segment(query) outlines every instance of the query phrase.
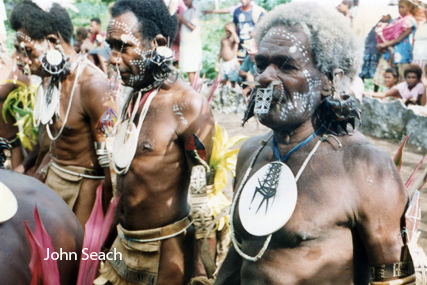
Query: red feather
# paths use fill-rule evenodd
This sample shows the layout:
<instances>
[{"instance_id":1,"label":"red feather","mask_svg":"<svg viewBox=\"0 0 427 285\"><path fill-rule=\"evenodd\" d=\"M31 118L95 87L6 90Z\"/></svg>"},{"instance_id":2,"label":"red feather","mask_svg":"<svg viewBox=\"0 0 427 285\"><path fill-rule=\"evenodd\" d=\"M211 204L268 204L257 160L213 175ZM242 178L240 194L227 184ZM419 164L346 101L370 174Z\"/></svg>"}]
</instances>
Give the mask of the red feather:
<instances>
[{"instance_id":1,"label":"red feather","mask_svg":"<svg viewBox=\"0 0 427 285\"><path fill-rule=\"evenodd\" d=\"M104 219L102 207L102 182L97 188L95 204L90 217L85 225L85 232L83 248L87 249L87 253L89 256L92 252L99 253L104 242L107 237L114 216L115 210L120 199L117 195L110 204ZM90 259L80 261L80 264L77 285L93 284L97 271L99 260L94 260Z\"/></svg>"},{"instance_id":2,"label":"red feather","mask_svg":"<svg viewBox=\"0 0 427 285\"><path fill-rule=\"evenodd\" d=\"M36 285L41 283L45 285L59 285L60 283L59 271L58 270L57 261L50 258L46 260L48 248L51 253L55 251L49 234L47 233L39 215L36 204L34 211L34 215L36 227L34 235L28 225L27 221L24 221L27 237L29 241L31 249L31 258L29 266L32 274L32 278L31 285Z\"/></svg>"}]
</instances>

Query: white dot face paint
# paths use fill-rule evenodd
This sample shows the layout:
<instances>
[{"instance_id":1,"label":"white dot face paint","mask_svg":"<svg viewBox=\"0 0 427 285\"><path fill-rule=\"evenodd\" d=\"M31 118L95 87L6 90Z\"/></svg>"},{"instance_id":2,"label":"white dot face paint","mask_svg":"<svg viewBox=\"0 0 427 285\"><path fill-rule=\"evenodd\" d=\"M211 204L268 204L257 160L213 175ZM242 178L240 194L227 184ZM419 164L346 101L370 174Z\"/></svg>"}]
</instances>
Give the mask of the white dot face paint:
<instances>
[{"instance_id":1,"label":"white dot face paint","mask_svg":"<svg viewBox=\"0 0 427 285\"><path fill-rule=\"evenodd\" d=\"M290 31L285 27L272 27L265 35L260 44L257 59L257 66L265 67L257 79L263 78L262 83L263 87L269 83L265 78L274 81L279 81L279 84L275 84L272 93L272 101L269 113L257 115L261 122L268 126L274 126L271 124L295 124L306 121L312 116L320 101L320 92L322 83L320 79L321 74L313 65L308 48L310 44L306 35L302 30L296 31ZM266 68L274 65L274 69ZM263 76L266 69L268 73ZM273 74L276 69L277 75Z\"/></svg>"},{"instance_id":2,"label":"white dot face paint","mask_svg":"<svg viewBox=\"0 0 427 285\"><path fill-rule=\"evenodd\" d=\"M293 54L297 51L297 47L295 45L293 46L289 49L289 51L292 55Z\"/></svg>"},{"instance_id":3,"label":"white dot face paint","mask_svg":"<svg viewBox=\"0 0 427 285\"><path fill-rule=\"evenodd\" d=\"M18 41L20 49L20 54L17 60L20 61L19 64L24 64L23 59L28 58L29 59L28 64L31 70L32 74L43 76L43 69L41 63L40 58L48 52L49 46L48 42L46 39L42 41L35 40L33 39L21 29L16 33L16 40Z\"/></svg>"},{"instance_id":4,"label":"white dot face paint","mask_svg":"<svg viewBox=\"0 0 427 285\"><path fill-rule=\"evenodd\" d=\"M113 19L109 22L108 33L108 40L113 43L112 49L113 51L113 55L119 53L118 55L121 59L118 64L121 70L123 82L128 86L135 87L142 84L146 76L146 72L148 61L152 54L153 50L144 50L141 38L139 34L135 34L129 24L135 24L136 18L132 13L130 17L127 13ZM121 41L121 46L117 45Z\"/></svg>"}]
</instances>

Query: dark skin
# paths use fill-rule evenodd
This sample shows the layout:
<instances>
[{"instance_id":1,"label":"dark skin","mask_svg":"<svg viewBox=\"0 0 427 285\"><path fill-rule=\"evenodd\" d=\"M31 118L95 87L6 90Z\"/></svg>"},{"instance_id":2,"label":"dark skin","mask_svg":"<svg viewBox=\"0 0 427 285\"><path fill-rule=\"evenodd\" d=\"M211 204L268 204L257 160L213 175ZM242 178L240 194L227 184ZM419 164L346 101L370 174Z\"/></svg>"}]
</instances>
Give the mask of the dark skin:
<instances>
[{"instance_id":1,"label":"dark skin","mask_svg":"<svg viewBox=\"0 0 427 285\"><path fill-rule=\"evenodd\" d=\"M78 256L78 260L58 260L58 266L61 284L69 285L76 284L80 257L82 251L83 239L83 229L73 213L56 193L36 179L8 170L0 170L0 181L8 187L13 192L17 199L18 203L18 212L12 219L0 225L0 234L3 238L0 244L0 256L5 257L9 256L11 258L4 258L0 259L0 272L2 284L31 284L31 272L28 266L30 262L31 254L30 245L27 238L24 225L24 221L28 221L30 229L34 232L35 228L35 224L33 212L36 204L43 224L51 238L55 251L59 252L61 247L64 252L77 252Z\"/></svg>"},{"instance_id":2,"label":"dark skin","mask_svg":"<svg viewBox=\"0 0 427 285\"><path fill-rule=\"evenodd\" d=\"M353 136L338 137L343 146L341 150L334 139L322 143L304 171L297 184L298 194L296 208L289 221L272 235L272 239L262 258L255 262L244 260L232 246L221 268L215 284L368 284L370 278L369 266L387 264L399 261L403 243L401 235L401 221L408 199L403 185L395 166L388 155L371 144L363 135L356 131ZM256 59L260 74L257 80L264 88L272 81L278 80L283 83L285 91L285 101L277 100L274 94L272 105L268 115L259 117L261 123L272 129L270 133L247 140L240 150L236 168L236 183L234 189L238 189L257 149L261 139L268 140L273 133L282 157L300 142L320 127L315 122L317 108L330 85L326 76L315 69L310 52L308 52L308 64L300 53L289 51L294 44L284 38L277 36L267 36L262 40ZM242 244L241 250L251 256L257 255L265 241L265 237L255 237L248 233L241 224L238 210L233 218L237 238ZM322 82L311 95L315 100L312 108L297 108L292 111L286 103L305 100L295 96L296 91L306 96L309 89L303 70L307 70L312 78ZM319 136L293 154L285 163L295 175L317 142ZM270 139L258 158L249 177L266 164L277 160L273 151L273 144ZM307 36L300 30L292 32L289 28L278 26L293 35L306 47L310 46ZM284 108L289 112L285 120L279 119Z\"/></svg>"},{"instance_id":3,"label":"dark skin","mask_svg":"<svg viewBox=\"0 0 427 285\"><path fill-rule=\"evenodd\" d=\"M13 125L17 122L8 111L6 118L7 122L5 122L2 115L3 109L3 105L7 98L10 92L20 87L16 84L10 83L1 83L0 86L0 137L10 140L14 139L16 135L19 131L18 126ZM3 82L7 80L13 80L16 76L16 80L25 84L29 85L29 78L23 75L17 67L15 62L10 58L3 54L0 59L0 82ZM14 169L18 167L23 161L25 157L24 154L25 152L22 146L18 146L11 149L12 155L12 168Z\"/></svg>"},{"instance_id":4,"label":"dark skin","mask_svg":"<svg viewBox=\"0 0 427 285\"><path fill-rule=\"evenodd\" d=\"M384 93L373 93L372 95L375 97L382 98L389 97L393 97L397 99L401 98L403 104L417 104L417 100L413 99L414 98L407 99L403 99L397 88L393 88L388 91ZM405 77L405 80L408 84L408 89L411 90L420 82L420 79L415 72L408 72Z\"/></svg>"},{"instance_id":5,"label":"dark skin","mask_svg":"<svg viewBox=\"0 0 427 285\"><path fill-rule=\"evenodd\" d=\"M100 169L94 147L94 141L100 142L104 141L104 135L98 127L99 121L109 107L115 109L115 105L110 96L108 80L104 74L91 66L86 66L77 82L71 109L67 124L59 138L55 141L50 141L50 151L45 157L38 171L44 168L51 159L58 164L79 166L91 169L98 169L106 176L104 187L104 201L109 201L112 195L109 168ZM83 226L91 214L96 195L96 189L102 180L84 178L79 194L73 210ZM48 84L50 75L42 69L39 57L44 51L40 48L46 45L45 41L36 41L30 42L18 36L18 42L25 42L24 54L18 59L29 65L33 74L39 75L44 79L43 83ZM67 111L77 71L76 70L61 80L62 87L61 91L60 110L61 118L64 119ZM53 45L59 40L65 54L70 56L70 63L76 62L78 57L73 47L57 35L51 34L46 37L48 45ZM52 135L55 136L62 127L63 121L55 119L53 126L46 126L51 128ZM29 35L24 29L20 29L25 34Z\"/></svg>"},{"instance_id":6,"label":"dark skin","mask_svg":"<svg viewBox=\"0 0 427 285\"><path fill-rule=\"evenodd\" d=\"M126 230L146 230L165 226L180 220L189 214L189 207L187 199L190 172L193 165L185 151L191 136L195 133L205 145L208 159L212 146L212 138L214 134L214 121L208 101L179 79L172 83L164 82L151 104L139 135L137 151L128 171L125 175L118 175L117 184L118 191L122 196L116 212L116 219ZM194 230L191 226L184 234L162 241L158 280L158 284L187 284L190 278L205 274L198 255L198 248L194 236ZM138 66L132 65L129 61L141 59L136 49L147 50L154 48L154 40L150 42L148 46L139 45L132 41L124 44L121 40L125 31L110 23L107 34L107 40L110 44L113 51L110 58L111 63L118 66L121 72L124 85L131 85L129 76L142 74ZM113 18L126 25L133 31L132 35L142 44L143 41L137 20L133 13L129 12ZM150 74L145 75L144 80L132 85L135 91L154 82ZM166 44L166 39L161 36L156 38L159 45ZM142 108L136 114L136 123ZM115 233L111 233L111 237L116 238Z\"/></svg>"}]
</instances>

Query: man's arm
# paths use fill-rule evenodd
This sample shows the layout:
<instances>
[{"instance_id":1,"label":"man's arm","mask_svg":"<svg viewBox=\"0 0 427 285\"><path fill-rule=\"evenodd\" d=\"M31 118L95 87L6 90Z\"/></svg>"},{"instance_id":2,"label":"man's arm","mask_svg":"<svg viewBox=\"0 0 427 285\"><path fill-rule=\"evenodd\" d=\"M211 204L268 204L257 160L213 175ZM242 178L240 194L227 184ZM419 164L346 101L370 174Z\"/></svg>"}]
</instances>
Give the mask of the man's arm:
<instances>
[{"instance_id":1,"label":"man's arm","mask_svg":"<svg viewBox=\"0 0 427 285\"><path fill-rule=\"evenodd\" d=\"M395 166L388 154L372 146L363 145L354 150L358 157L353 165L354 169L350 170L352 172L354 184L357 188L357 209L355 213L356 228L363 242L368 259L370 267L391 264L401 261L403 242L402 234L404 213L408 202L406 191Z\"/></svg>"},{"instance_id":2,"label":"man's arm","mask_svg":"<svg viewBox=\"0 0 427 285\"><path fill-rule=\"evenodd\" d=\"M115 111L115 105L111 98L110 93L109 85L105 75L101 74L95 76L92 76L82 84L82 92L81 97L83 108L90 121L91 129L94 142L105 142L105 135L99 127L100 120L110 107ZM104 166L103 169L105 177L103 189L103 207L105 211L112 196L112 187L109 166Z\"/></svg>"},{"instance_id":3,"label":"man's arm","mask_svg":"<svg viewBox=\"0 0 427 285\"><path fill-rule=\"evenodd\" d=\"M219 9L207 10L202 11L204 15L209 14L229 14L230 12L230 8L223 8Z\"/></svg>"},{"instance_id":4,"label":"man's arm","mask_svg":"<svg viewBox=\"0 0 427 285\"><path fill-rule=\"evenodd\" d=\"M393 47L395 45L399 43L412 33L412 32L414 28L412 27L407 29L396 39L383 43L377 45L377 50L379 50L379 51L389 47Z\"/></svg>"},{"instance_id":5,"label":"man's arm","mask_svg":"<svg viewBox=\"0 0 427 285\"><path fill-rule=\"evenodd\" d=\"M178 128L177 132L183 139L184 147L187 147L194 134L198 137L205 147L206 155L205 161L209 164L209 160L213 144L213 138L215 134L215 121L209 104L205 98L193 90L189 89L184 96L180 108L182 114L185 121L179 118ZM194 165L186 152L186 155L190 170Z\"/></svg>"}]
</instances>

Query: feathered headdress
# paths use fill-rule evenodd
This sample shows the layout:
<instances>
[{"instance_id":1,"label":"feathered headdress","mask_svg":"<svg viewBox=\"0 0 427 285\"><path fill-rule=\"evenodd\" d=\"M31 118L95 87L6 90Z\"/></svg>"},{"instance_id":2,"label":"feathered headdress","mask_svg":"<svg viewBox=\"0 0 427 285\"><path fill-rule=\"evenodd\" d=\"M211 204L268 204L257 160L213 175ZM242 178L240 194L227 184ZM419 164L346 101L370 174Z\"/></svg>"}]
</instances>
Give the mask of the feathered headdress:
<instances>
[{"instance_id":1,"label":"feathered headdress","mask_svg":"<svg viewBox=\"0 0 427 285\"><path fill-rule=\"evenodd\" d=\"M47 12L49 12L52 7L54 3L56 3L62 7L66 9L70 9L77 13L79 13L79 11L75 5L74 6L75 1L73 0L32 0L32 2L36 4L38 6L43 10Z\"/></svg>"}]
</instances>

